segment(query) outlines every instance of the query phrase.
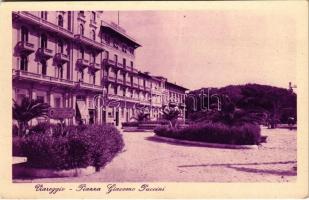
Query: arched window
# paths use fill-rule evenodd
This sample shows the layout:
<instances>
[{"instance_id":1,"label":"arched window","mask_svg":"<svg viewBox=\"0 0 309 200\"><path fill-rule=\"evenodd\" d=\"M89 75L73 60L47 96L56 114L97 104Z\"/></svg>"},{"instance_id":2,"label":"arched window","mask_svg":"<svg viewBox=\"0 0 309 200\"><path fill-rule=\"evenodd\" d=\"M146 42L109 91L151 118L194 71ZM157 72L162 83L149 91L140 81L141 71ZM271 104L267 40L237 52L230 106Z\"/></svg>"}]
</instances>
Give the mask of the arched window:
<instances>
[{"instance_id":1,"label":"arched window","mask_svg":"<svg viewBox=\"0 0 309 200\"><path fill-rule=\"evenodd\" d=\"M59 15L58 18L58 26L64 27L63 26L63 19L62 15Z\"/></svg>"},{"instance_id":2,"label":"arched window","mask_svg":"<svg viewBox=\"0 0 309 200\"><path fill-rule=\"evenodd\" d=\"M82 24L80 24L80 35L84 35L84 28Z\"/></svg>"},{"instance_id":3,"label":"arched window","mask_svg":"<svg viewBox=\"0 0 309 200\"><path fill-rule=\"evenodd\" d=\"M95 40L96 39L96 35L94 30L92 30L92 39Z\"/></svg>"},{"instance_id":4,"label":"arched window","mask_svg":"<svg viewBox=\"0 0 309 200\"><path fill-rule=\"evenodd\" d=\"M47 38L46 34L42 34L41 37L41 48L47 48Z\"/></svg>"},{"instance_id":5,"label":"arched window","mask_svg":"<svg viewBox=\"0 0 309 200\"><path fill-rule=\"evenodd\" d=\"M26 27L22 26L21 29L21 41L26 42L28 41L28 29Z\"/></svg>"}]
</instances>

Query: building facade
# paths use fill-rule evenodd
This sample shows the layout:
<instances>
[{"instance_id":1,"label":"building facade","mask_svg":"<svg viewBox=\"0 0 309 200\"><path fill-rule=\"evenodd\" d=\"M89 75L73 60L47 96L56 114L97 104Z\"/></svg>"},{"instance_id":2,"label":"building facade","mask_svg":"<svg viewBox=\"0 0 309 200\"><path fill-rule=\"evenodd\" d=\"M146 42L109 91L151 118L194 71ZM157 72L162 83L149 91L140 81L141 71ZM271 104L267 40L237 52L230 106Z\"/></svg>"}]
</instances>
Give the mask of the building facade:
<instances>
[{"instance_id":1,"label":"building facade","mask_svg":"<svg viewBox=\"0 0 309 200\"><path fill-rule=\"evenodd\" d=\"M181 102L185 91L169 84L165 78L153 76L148 73L139 71L135 65L135 49L141 46L120 27L116 24L105 22L103 11L35 11L31 12L25 11L15 11L13 15L13 50L12 54L13 72L13 99L19 103L23 98L37 99L48 104L52 107L61 108L72 108L76 111L74 118L65 120L67 124L90 123L110 123L117 126L124 122L132 120L137 114L138 110L148 110L151 119L156 119L160 117L162 108L168 94L168 101L174 101L174 93L176 93L175 99Z\"/></svg>"}]
</instances>

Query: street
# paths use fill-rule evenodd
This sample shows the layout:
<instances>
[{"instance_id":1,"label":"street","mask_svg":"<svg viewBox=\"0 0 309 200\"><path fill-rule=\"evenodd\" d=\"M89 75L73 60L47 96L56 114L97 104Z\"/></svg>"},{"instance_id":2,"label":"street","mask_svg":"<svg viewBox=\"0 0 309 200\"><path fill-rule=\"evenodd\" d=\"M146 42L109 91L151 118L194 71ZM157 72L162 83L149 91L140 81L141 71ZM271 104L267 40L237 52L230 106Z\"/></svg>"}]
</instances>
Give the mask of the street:
<instances>
[{"instance_id":1,"label":"street","mask_svg":"<svg viewBox=\"0 0 309 200\"><path fill-rule=\"evenodd\" d=\"M154 133L150 132L122 132L125 144L124 151L114 158L115 159L99 172L88 176L69 178L57 178L26 180L14 180L14 182L281 182L296 181L296 175L297 158L296 151L296 140L297 132L286 129L268 129L262 128L262 135L268 135L267 143L263 143L258 149L226 149L192 146L176 144L159 141L153 137Z\"/></svg>"}]
</instances>

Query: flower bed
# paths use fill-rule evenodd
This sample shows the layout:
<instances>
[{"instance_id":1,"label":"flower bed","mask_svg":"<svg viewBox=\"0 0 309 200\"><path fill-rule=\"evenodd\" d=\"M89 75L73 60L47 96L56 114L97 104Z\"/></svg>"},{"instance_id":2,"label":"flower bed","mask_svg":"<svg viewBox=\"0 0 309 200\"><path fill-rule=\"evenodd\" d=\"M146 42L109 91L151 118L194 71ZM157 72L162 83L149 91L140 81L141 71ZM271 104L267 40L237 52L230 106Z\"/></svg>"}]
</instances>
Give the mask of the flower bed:
<instances>
[{"instance_id":1,"label":"flower bed","mask_svg":"<svg viewBox=\"0 0 309 200\"><path fill-rule=\"evenodd\" d=\"M183 140L198 141L203 142L224 144L245 145L252 145L259 144L261 136L260 132L260 128L258 125L247 123L242 125L238 125L230 126L220 123L207 123L205 124L198 124L187 126L189 127L181 128L157 127L154 131L156 135L166 137Z\"/></svg>"},{"instance_id":2,"label":"flower bed","mask_svg":"<svg viewBox=\"0 0 309 200\"><path fill-rule=\"evenodd\" d=\"M13 153L27 157L27 166L32 168L66 170L80 168L85 168L92 165L98 169L103 166L104 166L114 158L122 149L124 145L122 138L119 132L115 127L106 125L91 125L87 126L72 126L66 127L62 135L55 131L51 134L39 133L34 133L22 138L13 138Z\"/></svg>"}]
</instances>

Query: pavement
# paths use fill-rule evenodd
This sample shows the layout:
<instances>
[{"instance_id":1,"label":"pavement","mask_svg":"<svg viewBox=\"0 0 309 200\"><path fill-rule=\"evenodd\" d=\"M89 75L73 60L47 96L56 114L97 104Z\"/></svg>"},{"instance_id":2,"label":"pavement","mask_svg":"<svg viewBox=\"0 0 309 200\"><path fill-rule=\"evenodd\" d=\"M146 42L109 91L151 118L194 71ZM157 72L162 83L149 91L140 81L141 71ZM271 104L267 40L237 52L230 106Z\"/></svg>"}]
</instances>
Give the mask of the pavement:
<instances>
[{"instance_id":1,"label":"pavement","mask_svg":"<svg viewBox=\"0 0 309 200\"><path fill-rule=\"evenodd\" d=\"M91 175L81 177L61 178L36 179L30 180L14 180L14 182L120 182L291 182L296 181L297 171L297 162L296 139L297 133L295 130L281 129L268 129L262 128L262 135L268 135L267 142L260 145L258 149L230 149L216 148L187 145L161 141L154 138L154 132L122 132L125 145L124 151L117 156L101 171Z\"/></svg>"}]
</instances>

